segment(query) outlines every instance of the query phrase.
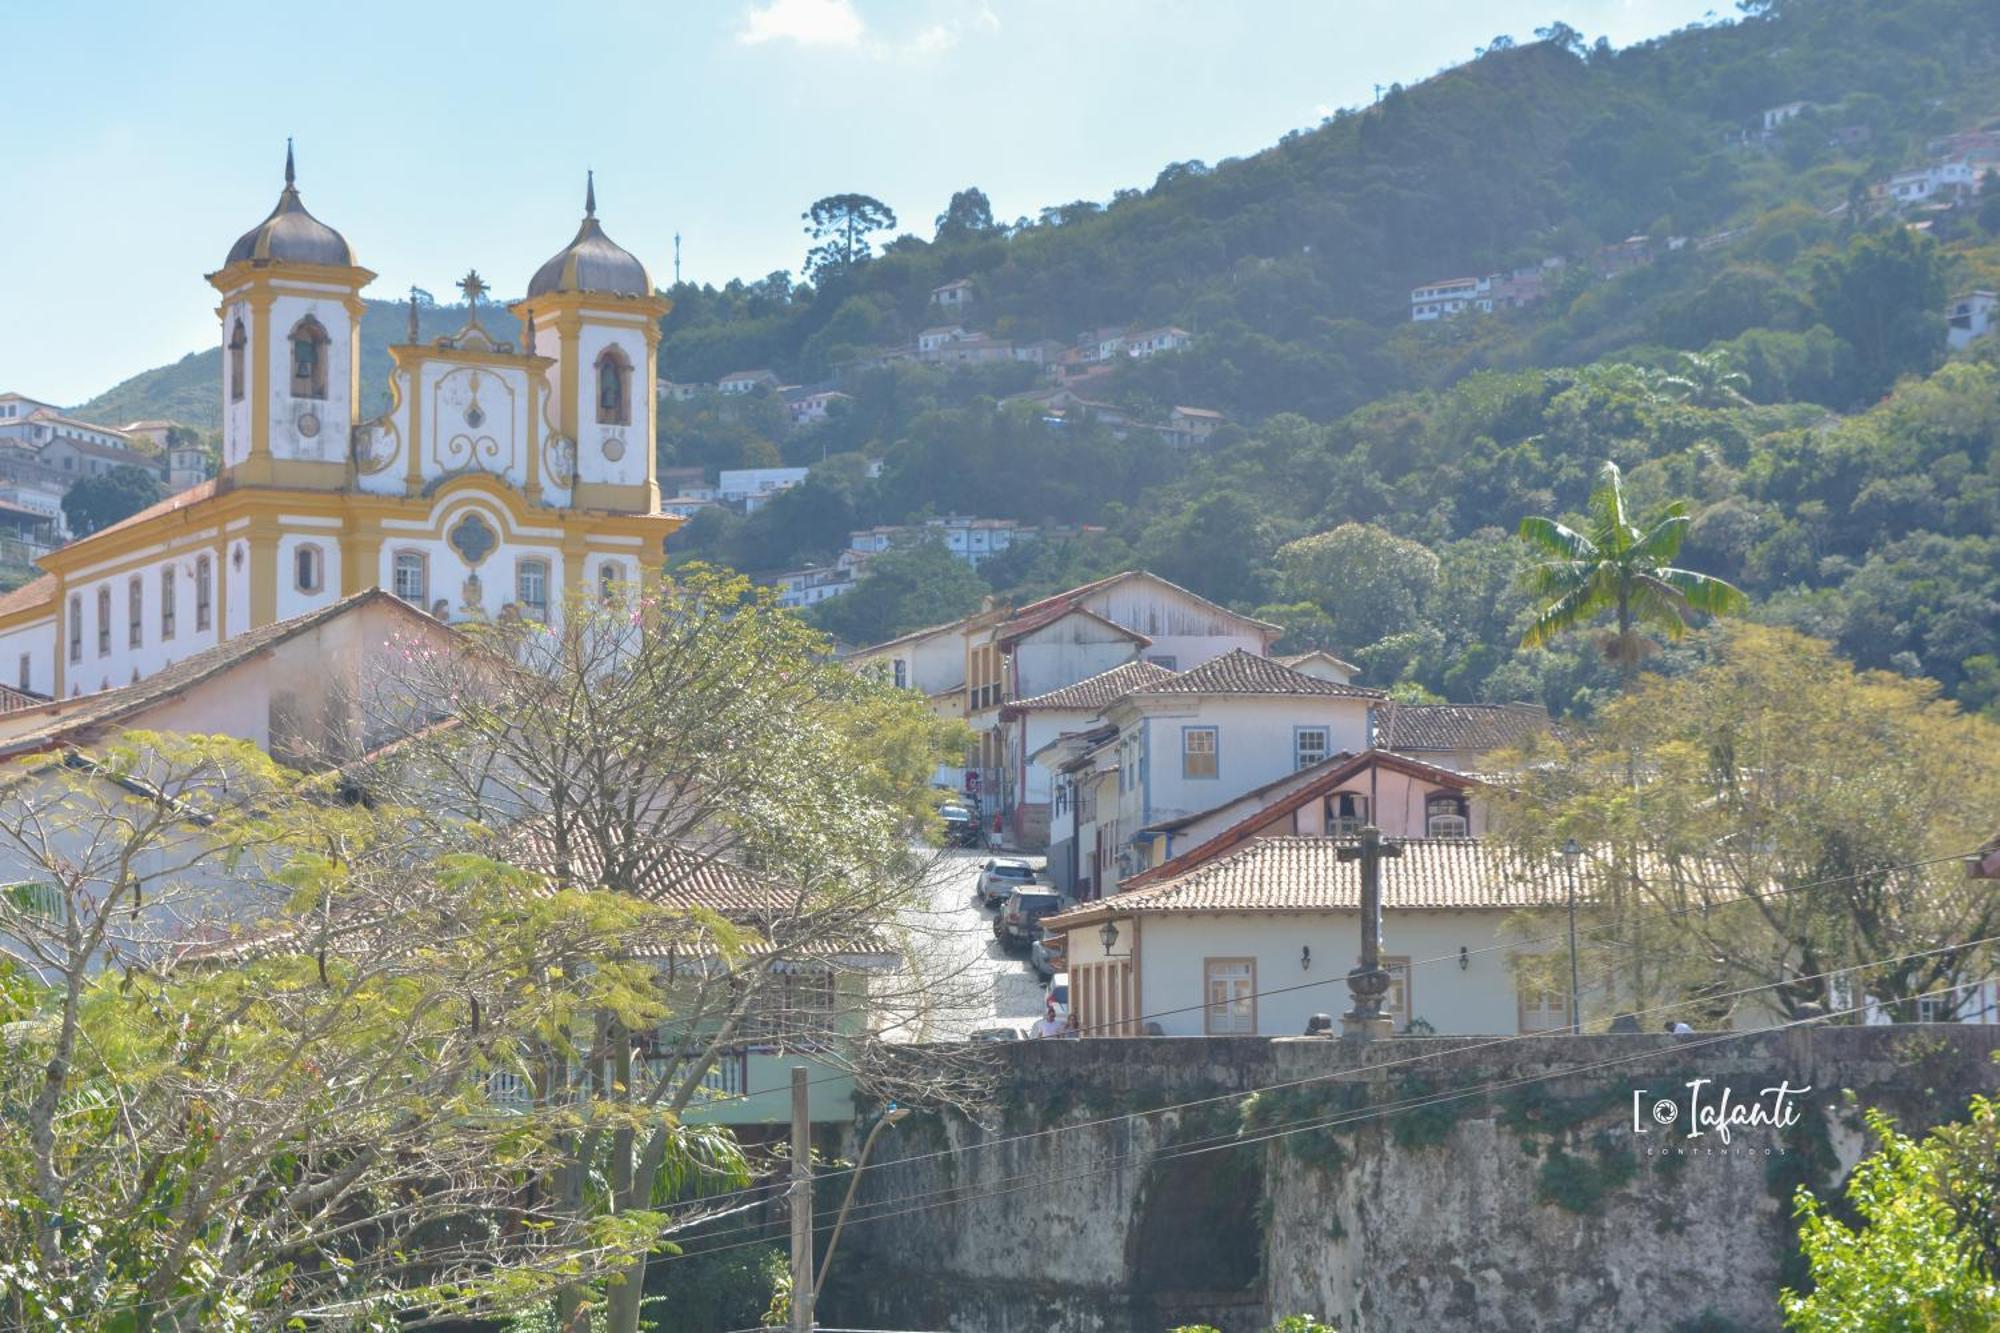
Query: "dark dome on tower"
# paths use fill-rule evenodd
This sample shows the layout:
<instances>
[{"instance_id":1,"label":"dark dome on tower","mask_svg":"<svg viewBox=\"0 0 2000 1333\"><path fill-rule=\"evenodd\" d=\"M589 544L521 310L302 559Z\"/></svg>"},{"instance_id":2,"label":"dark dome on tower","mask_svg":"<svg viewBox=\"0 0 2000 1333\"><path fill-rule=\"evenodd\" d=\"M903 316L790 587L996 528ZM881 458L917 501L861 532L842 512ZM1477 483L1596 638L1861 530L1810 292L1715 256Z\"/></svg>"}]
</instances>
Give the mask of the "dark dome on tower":
<instances>
[{"instance_id":1,"label":"dark dome on tower","mask_svg":"<svg viewBox=\"0 0 2000 1333\"><path fill-rule=\"evenodd\" d=\"M585 215L573 241L538 268L526 291L529 298L556 293L592 293L639 297L652 296L653 288L644 264L605 235L595 216L594 179L587 179Z\"/></svg>"},{"instance_id":2,"label":"dark dome on tower","mask_svg":"<svg viewBox=\"0 0 2000 1333\"><path fill-rule=\"evenodd\" d=\"M354 264L352 252L342 235L307 212L296 190L293 155L288 141L284 189L276 206L265 220L237 240L228 253L224 266L242 261L274 261L348 267Z\"/></svg>"}]
</instances>

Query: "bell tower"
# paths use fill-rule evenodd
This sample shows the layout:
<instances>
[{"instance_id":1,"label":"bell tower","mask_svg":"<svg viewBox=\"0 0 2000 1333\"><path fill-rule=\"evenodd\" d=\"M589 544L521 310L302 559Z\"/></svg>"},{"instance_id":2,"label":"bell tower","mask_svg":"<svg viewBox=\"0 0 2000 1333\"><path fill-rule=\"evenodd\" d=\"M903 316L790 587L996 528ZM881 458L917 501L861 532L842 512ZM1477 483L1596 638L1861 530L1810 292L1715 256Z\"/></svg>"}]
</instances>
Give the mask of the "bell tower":
<instances>
[{"instance_id":1,"label":"bell tower","mask_svg":"<svg viewBox=\"0 0 2000 1333\"><path fill-rule=\"evenodd\" d=\"M345 238L305 210L298 191L292 146L288 140L282 193L270 215L233 244L222 268L207 277L223 298L218 308L223 364L224 425L221 476L228 485L279 485L335 490L346 483L350 439L359 397L359 326L364 307L360 291L375 275L356 265Z\"/></svg>"},{"instance_id":2,"label":"bell tower","mask_svg":"<svg viewBox=\"0 0 2000 1333\"><path fill-rule=\"evenodd\" d=\"M573 469L572 503L575 507L648 514L658 511L655 429L657 369L660 323L672 304L655 292L644 264L606 236L597 218L593 176L587 176L584 216L574 239L536 271L525 298L511 308L533 336L532 351L551 360L549 390L553 428L568 443Z\"/></svg>"}]
</instances>

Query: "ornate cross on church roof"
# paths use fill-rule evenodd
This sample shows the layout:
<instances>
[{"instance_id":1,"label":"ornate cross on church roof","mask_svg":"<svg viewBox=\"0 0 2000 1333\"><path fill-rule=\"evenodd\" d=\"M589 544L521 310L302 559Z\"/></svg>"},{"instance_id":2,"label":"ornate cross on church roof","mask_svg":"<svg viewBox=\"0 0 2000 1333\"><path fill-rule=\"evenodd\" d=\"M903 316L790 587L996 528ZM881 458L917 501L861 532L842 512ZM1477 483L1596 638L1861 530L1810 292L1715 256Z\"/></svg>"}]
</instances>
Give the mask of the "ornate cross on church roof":
<instances>
[{"instance_id":1,"label":"ornate cross on church roof","mask_svg":"<svg viewBox=\"0 0 2000 1333\"><path fill-rule=\"evenodd\" d=\"M487 285L474 268L468 271L467 275L456 284L465 296L468 306L475 309L479 301L488 290Z\"/></svg>"}]
</instances>

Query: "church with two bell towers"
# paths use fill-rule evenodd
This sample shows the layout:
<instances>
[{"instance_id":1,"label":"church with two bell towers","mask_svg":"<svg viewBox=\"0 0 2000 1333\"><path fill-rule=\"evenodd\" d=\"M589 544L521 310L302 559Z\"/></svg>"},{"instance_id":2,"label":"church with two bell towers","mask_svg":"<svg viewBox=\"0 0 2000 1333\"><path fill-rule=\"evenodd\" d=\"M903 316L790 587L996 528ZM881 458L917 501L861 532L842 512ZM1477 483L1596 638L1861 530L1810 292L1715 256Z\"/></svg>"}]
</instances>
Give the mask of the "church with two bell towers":
<instances>
[{"instance_id":1,"label":"church with two bell towers","mask_svg":"<svg viewBox=\"0 0 2000 1333\"><path fill-rule=\"evenodd\" d=\"M305 210L288 145L283 190L270 215L236 241L208 281L218 294L223 448L217 477L41 558L42 577L0 598L0 682L43 697L69 698L131 683L230 639L378 586L446 621L557 617L565 599L654 577L675 519L660 513L654 442L660 320L668 310L641 261L609 239L598 220L592 180L577 235L533 274L525 297L509 306L523 330L518 344L497 339L478 318L487 287L475 270L461 282L469 317L456 333L421 341L413 303L407 340L391 347L390 409L367 421L359 416L361 293L375 275L359 264L345 237Z\"/></svg>"}]
</instances>

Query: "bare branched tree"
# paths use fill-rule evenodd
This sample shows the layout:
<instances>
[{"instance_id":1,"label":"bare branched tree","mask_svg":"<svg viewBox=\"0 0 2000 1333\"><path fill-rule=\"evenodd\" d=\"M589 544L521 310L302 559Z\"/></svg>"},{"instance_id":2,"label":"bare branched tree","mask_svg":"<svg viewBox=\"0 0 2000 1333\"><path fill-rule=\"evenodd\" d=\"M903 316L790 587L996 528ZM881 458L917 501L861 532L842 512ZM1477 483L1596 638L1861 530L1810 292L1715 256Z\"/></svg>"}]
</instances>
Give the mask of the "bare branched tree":
<instances>
[{"instance_id":1,"label":"bare branched tree","mask_svg":"<svg viewBox=\"0 0 2000 1333\"><path fill-rule=\"evenodd\" d=\"M963 984L961 954L934 936L931 773L966 740L919 697L858 676L828 658L824 640L741 579L697 570L666 586L569 604L556 624L495 626L474 654L410 646L367 709L378 720L413 717L412 702L430 701L434 719L349 771L366 792L422 814L427 842L489 854L545 874L556 891L604 889L643 902L657 914L621 957L651 972L546 1051L532 1090L538 1106L569 1108L574 1126L561 1140L567 1160L544 1187L578 1222L660 1207L677 1137L716 1095L718 1063L752 1042L859 1075L870 1095L915 1103L967 1098L979 1066L966 1048L920 1060L874 1061L868 1051L882 1034L921 1041L982 1000ZM612 1330L636 1331L646 1261L638 1257L606 1295ZM573 1316L581 1291L565 1296L558 1317Z\"/></svg>"}]
</instances>

